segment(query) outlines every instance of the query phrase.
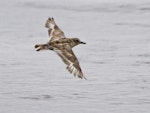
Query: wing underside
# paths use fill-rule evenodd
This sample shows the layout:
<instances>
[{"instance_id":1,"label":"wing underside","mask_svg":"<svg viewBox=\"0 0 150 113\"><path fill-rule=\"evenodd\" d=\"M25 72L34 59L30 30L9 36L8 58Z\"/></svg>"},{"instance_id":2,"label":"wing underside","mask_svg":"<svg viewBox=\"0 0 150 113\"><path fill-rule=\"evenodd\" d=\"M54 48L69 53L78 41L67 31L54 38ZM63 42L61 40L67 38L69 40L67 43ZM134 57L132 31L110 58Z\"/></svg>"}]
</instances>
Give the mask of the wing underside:
<instances>
[{"instance_id":1,"label":"wing underside","mask_svg":"<svg viewBox=\"0 0 150 113\"><path fill-rule=\"evenodd\" d=\"M67 44L63 50L56 51L56 52L61 58L63 62L67 65L66 69L72 74L75 76L77 76L82 79L82 78L86 79L83 74L79 64L78 60L74 54L71 48L70 46L69 48L69 44L67 47Z\"/></svg>"},{"instance_id":2,"label":"wing underside","mask_svg":"<svg viewBox=\"0 0 150 113\"><path fill-rule=\"evenodd\" d=\"M52 42L60 39L61 38L66 38L63 31L57 26L54 20L54 18L48 18L48 19L45 24L45 27L48 28L49 42Z\"/></svg>"}]
</instances>

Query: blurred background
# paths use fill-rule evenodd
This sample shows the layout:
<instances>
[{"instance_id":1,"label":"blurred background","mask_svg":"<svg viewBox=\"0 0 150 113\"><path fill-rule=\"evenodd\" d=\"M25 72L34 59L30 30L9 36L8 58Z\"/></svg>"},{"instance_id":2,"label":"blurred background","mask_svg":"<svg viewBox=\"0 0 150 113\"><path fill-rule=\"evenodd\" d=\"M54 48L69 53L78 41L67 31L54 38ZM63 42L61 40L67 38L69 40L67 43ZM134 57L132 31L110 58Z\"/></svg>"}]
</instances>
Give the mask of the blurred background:
<instances>
[{"instance_id":1,"label":"blurred background","mask_svg":"<svg viewBox=\"0 0 150 113\"><path fill-rule=\"evenodd\" d=\"M7 0L3 1L1 0L0 3L0 52L0 113L101 113L149 113L150 97L150 45L150 0L89 0L58 0ZM43 43L47 42L48 36L47 30L44 26L45 22L48 17L53 17L58 25L64 32L67 37L77 37L88 44L84 45L80 45L74 48L73 50L80 62L80 65L84 74L88 80L83 80L76 78L65 69L65 65L55 53L51 51L36 52L33 46L37 43Z\"/></svg>"}]
</instances>

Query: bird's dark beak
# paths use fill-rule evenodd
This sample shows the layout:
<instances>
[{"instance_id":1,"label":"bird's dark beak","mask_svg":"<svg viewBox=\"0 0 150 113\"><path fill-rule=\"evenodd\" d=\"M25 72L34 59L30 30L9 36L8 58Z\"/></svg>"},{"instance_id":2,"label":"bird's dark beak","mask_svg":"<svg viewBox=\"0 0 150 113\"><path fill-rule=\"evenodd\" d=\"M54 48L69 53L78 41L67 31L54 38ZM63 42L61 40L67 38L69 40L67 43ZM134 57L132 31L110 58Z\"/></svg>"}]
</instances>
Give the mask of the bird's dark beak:
<instances>
[{"instance_id":1,"label":"bird's dark beak","mask_svg":"<svg viewBox=\"0 0 150 113\"><path fill-rule=\"evenodd\" d=\"M80 43L82 44L86 44L86 43L81 41Z\"/></svg>"}]
</instances>

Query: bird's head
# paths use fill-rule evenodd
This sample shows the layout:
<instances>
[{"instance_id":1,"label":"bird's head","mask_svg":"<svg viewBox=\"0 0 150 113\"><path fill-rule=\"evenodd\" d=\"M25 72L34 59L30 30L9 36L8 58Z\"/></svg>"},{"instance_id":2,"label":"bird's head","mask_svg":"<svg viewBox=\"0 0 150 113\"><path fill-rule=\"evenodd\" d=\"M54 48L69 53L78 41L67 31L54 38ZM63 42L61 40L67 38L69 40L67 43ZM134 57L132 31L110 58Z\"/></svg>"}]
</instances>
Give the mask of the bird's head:
<instances>
[{"instance_id":1,"label":"bird's head","mask_svg":"<svg viewBox=\"0 0 150 113\"><path fill-rule=\"evenodd\" d=\"M78 38L73 38L73 40L77 45L80 44L86 44L86 43L82 41Z\"/></svg>"}]
</instances>

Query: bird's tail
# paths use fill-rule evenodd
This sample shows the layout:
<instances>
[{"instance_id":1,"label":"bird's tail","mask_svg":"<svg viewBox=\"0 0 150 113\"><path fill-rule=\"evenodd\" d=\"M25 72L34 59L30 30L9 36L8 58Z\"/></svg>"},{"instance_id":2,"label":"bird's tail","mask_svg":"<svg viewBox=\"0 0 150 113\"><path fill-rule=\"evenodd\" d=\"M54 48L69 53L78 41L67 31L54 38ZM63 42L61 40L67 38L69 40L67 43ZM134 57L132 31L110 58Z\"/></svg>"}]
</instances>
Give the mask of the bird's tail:
<instances>
[{"instance_id":1,"label":"bird's tail","mask_svg":"<svg viewBox=\"0 0 150 113\"><path fill-rule=\"evenodd\" d=\"M53 48L47 44L36 44L35 47L36 51L47 50L53 50Z\"/></svg>"}]
</instances>

